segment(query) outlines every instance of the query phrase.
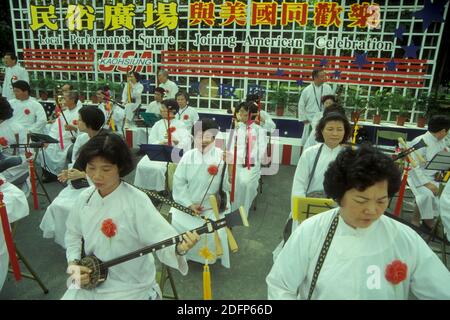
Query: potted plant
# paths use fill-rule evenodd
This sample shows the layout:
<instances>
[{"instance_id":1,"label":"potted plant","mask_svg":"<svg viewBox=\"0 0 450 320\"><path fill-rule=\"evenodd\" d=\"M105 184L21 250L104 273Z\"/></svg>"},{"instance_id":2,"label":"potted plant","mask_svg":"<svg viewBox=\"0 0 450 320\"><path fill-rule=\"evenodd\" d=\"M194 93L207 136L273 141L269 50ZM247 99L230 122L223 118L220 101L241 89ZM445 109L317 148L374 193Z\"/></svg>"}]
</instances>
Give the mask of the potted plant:
<instances>
[{"instance_id":1,"label":"potted plant","mask_svg":"<svg viewBox=\"0 0 450 320\"><path fill-rule=\"evenodd\" d=\"M286 108L289 100L288 93L286 89L280 85L275 89L275 90L269 93L269 102L271 106L275 106L276 114L278 116L283 116L285 108Z\"/></svg>"},{"instance_id":2,"label":"potted plant","mask_svg":"<svg viewBox=\"0 0 450 320\"><path fill-rule=\"evenodd\" d=\"M409 117L411 110L413 102L413 98L409 97L403 95L398 93L394 93L391 99L391 103L394 108L398 109L397 121L397 125L402 126L404 126L404 124Z\"/></svg>"},{"instance_id":3,"label":"potted plant","mask_svg":"<svg viewBox=\"0 0 450 320\"><path fill-rule=\"evenodd\" d=\"M52 78L48 77L39 77L37 83L39 90L39 96L41 100L46 101L52 93L55 88L56 83L55 82Z\"/></svg>"},{"instance_id":4,"label":"potted plant","mask_svg":"<svg viewBox=\"0 0 450 320\"><path fill-rule=\"evenodd\" d=\"M361 97L360 92L357 88L356 90L351 90L347 96L346 100L345 101L345 105L354 109L351 114L351 121L356 123L359 119L361 114L365 109L367 105L367 99L363 97Z\"/></svg>"},{"instance_id":5,"label":"potted plant","mask_svg":"<svg viewBox=\"0 0 450 320\"><path fill-rule=\"evenodd\" d=\"M436 104L436 102L434 98L424 93L422 95L418 97L417 102L416 100L415 110L418 111L417 116L417 126L421 128L425 127L427 121L426 114L426 109L427 111L429 105Z\"/></svg>"},{"instance_id":6,"label":"potted plant","mask_svg":"<svg viewBox=\"0 0 450 320\"><path fill-rule=\"evenodd\" d=\"M374 109L375 112L373 116L373 123L375 124L379 124L381 123L382 113L388 108L391 95L391 93L381 90L377 90L374 96L371 96L370 100L368 102L369 107Z\"/></svg>"}]
</instances>

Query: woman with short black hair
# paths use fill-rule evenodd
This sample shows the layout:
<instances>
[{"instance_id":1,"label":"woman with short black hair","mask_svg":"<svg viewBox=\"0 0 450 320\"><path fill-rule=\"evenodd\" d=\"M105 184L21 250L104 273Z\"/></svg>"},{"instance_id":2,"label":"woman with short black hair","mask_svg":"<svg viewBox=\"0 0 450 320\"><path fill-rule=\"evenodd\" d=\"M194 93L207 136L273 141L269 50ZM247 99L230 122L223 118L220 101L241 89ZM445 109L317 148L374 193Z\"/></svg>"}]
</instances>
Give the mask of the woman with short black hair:
<instances>
[{"instance_id":1,"label":"woman with short black hair","mask_svg":"<svg viewBox=\"0 0 450 320\"><path fill-rule=\"evenodd\" d=\"M80 164L77 160L81 149L90 139L102 132L102 128L105 122L105 117L102 111L98 107L92 106L84 106L79 111L79 117L77 123L78 129L80 133L77 138L73 146L71 161L68 169L63 170L58 175L58 180L62 183L67 183L67 185L58 195L47 208L40 225L44 238L54 238L55 242L65 248L64 239L67 218L74 204L76 199L81 192L89 186L89 182L85 173Z\"/></svg>"},{"instance_id":2,"label":"woman with short black hair","mask_svg":"<svg viewBox=\"0 0 450 320\"><path fill-rule=\"evenodd\" d=\"M68 218L65 242L67 247L66 255L70 270L79 272L78 279L82 287L90 282L90 269L79 264L83 252L87 255L94 255L102 261L110 260L177 235L176 231L158 212L147 195L133 186L120 180L133 170L130 151L125 142L118 136L112 133L96 135L82 147L79 157L79 161L94 185L83 191L77 199ZM66 292L62 299L88 299L93 300L106 299L111 300L126 299L130 300L143 299L161 299L161 291L155 279L156 273L153 255L149 254L108 268L108 278L94 289L80 289L72 286ZM157 251L156 254L162 262L173 268L179 269L181 273L186 274L188 269L184 255L199 239L198 234L189 232L183 236L184 241L176 245Z\"/></svg>"},{"instance_id":3,"label":"woman with short black hair","mask_svg":"<svg viewBox=\"0 0 450 320\"><path fill-rule=\"evenodd\" d=\"M389 199L400 189L401 173L391 158L372 147L363 146L356 150L348 148L341 152L325 173L324 189L326 194L338 203L338 207L319 214L304 221L293 233L280 253L267 278L269 299L408 299L410 292L420 299L450 299L450 273L434 253L414 230L395 220L383 215L389 204Z\"/></svg>"}]
</instances>

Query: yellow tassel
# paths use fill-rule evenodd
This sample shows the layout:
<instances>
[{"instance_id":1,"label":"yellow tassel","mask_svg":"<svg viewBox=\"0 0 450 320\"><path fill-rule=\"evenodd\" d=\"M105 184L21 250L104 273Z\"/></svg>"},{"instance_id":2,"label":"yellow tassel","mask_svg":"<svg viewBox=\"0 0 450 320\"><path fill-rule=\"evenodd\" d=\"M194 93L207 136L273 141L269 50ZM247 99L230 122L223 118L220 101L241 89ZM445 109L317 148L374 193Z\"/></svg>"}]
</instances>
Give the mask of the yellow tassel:
<instances>
[{"instance_id":1,"label":"yellow tassel","mask_svg":"<svg viewBox=\"0 0 450 320\"><path fill-rule=\"evenodd\" d=\"M113 132L116 132L116 129L114 119L111 117L110 121L110 125Z\"/></svg>"},{"instance_id":2,"label":"yellow tassel","mask_svg":"<svg viewBox=\"0 0 450 320\"><path fill-rule=\"evenodd\" d=\"M206 264L204 265L203 276L203 290L204 300L212 300L211 280L209 268L208 264Z\"/></svg>"}]
</instances>

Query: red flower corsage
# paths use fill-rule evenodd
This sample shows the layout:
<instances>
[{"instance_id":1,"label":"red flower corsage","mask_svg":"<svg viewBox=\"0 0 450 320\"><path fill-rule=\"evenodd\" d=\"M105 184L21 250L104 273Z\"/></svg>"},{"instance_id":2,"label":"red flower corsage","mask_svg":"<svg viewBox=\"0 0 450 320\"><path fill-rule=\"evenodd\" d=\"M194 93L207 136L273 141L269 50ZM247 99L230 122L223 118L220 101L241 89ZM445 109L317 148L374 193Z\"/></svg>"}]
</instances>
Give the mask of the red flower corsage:
<instances>
[{"instance_id":1,"label":"red flower corsage","mask_svg":"<svg viewBox=\"0 0 450 320\"><path fill-rule=\"evenodd\" d=\"M0 137L0 145L3 146L7 146L8 144L8 140L6 138L2 137Z\"/></svg>"},{"instance_id":2,"label":"red flower corsage","mask_svg":"<svg viewBox=\"0 0 450 320\"><path fill-rule=\"evenodd\" d=\"M24 110L24 114L27 115L31 114L30 113L30 111L28 108Z\"/></svg>"},{"instance_id":3,"label":"red flower corsage","mask_svg":"<svg viewBox=\"0 0 450 320\"><path fill-rule=\"evenodd\" d=\"M78 122L77 120L74 120L72 121L73 125L77 126Z\"/></svg>"},{"instance_id":4,"label":"red flower corsage","mask_svg":"<svg viewBox=\"0 0 450 320\"><path fill-rule=\"evenodd\" d=\"M12 78L13 81L17 81L17 79L18 79L16 75L15 74Z\"/></svg>"},{"instance_id":5,"label":"red flower corsage","mask_svg":"<svg viewBox=\"0 0 450 320\"><path fill-rule=\"evenodd\" d=\"M176 127L170 127L169 130L170 133L172 133L176 131Z\"/></svg>"},{"instance_id":6,"label":"red flower corsage","mask_svg":"<svg viewBox=\"0 0 450 320\"><path fill-rule=\"evenodd\" d=\"M107 219L103 221L102 225L101 230L106 237L110 238L116 235L117 227L113 221L112 219Z\"/></svg>"},{"instance_id":7,"label":"red flower corsage","mask_svg":"<svg viewBox=\"0 0 450 320\"><path fill-rule=\"evenodd\" d=\"M208 168L208 173L211 175L216 175L218 172L218 166L214 165L210 165Z\"/></svg>"},{"instance_id":8,"label":"red flower corsage","mask_svg":"<svg viewBox=\"0 0 450 320\"><path fill-rule=\"evenodd\" d=\"M25 152L25 157L28 159L32 157L33 153L32 155L32 152L28 151Z\"/></svg>"},{"instance_id":9,"label":"red flower corsage","mask_svg":"<svg viewBox=\"0 0 450 320\"><path fill-rule=\"evenodd\" d=\"M183 120L188 120L189 119L189 115L185 114L183 117Z\"/></svg>"},{"instance_id":10,"label":"red flower corsage","mask_svg":"<svg viewBox=\"0 0 450 320\"><path fill-rule=\"evenodd\" d=\"M393 284L396 285L405 280L407 276L408 269L407 265L399 260L394 260L392 263L386 266L385 275L386 279Z\"/></svg>"},{"instance_id":11,"label":"red flower corsage","mask_svg":"<svg viewBox=\"0 0 450 320\"><path fill-rule=\"evenodd\" d=\"M0 179L0 186L2 186L5 182L3 179Z\"/></svg>"}]
</instances>

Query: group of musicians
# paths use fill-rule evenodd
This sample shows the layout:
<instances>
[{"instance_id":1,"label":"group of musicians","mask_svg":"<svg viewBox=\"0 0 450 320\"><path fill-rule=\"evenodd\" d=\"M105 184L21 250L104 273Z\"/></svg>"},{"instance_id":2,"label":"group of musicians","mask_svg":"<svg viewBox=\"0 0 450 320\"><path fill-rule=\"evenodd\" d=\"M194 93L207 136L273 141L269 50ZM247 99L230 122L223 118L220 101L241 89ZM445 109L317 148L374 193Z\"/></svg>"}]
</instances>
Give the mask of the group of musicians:
<instances>
[{"instance_id":1,"label":"group of musicians","mask_svg":"<svg viewBox=\"0 0 450 320\"><path fill-rule=\"evenodd\" d=\"M156 283L153 257L146 256L111 267L105 282L93 288L86 288L94 277L93 267L80 262L84 256L94 255L104 262L177 234L186 233L176 246L158 251L158 257L165 263L186 273L188 260L211 263L219 259L224 267L230 268L229 233L222 229L215 233L200 235L190 231L204 224L204 219L219 220L241 206L247 216L256 197L261 175L261 166L268 149L268 137L275 128L275 124L268 113L262 109L259 95L250 95L232 110L233 117L232 126L225 136L223 148L217 148L215 139L220 130L213 119L200 119L195 107L189 106L189 94L180 90L163 69L158 74L159 85L155 90L155 101L147 107L141 106L143 89L138 72L129 72L120 103L114 99L107 88L99 88L97 95L100 99L98 106L83 106L69 84L63 86L62 99L58 99L54 116L47 121L42 107L30 94L29 83L20 80L13 83L15 100L0 99L0 143L3 147L0 162L9 161L2 178L25 190L28 182L17 183L14 179L18 174L12 170L20 168L25 175L30 150L10 146L14 144L27 145L29 132L45 133L59 142L43 145L37 156L45 182L58 180L67 185L48 207L40 226L46 238L52 238L67 251L68 264L78 275L84 289L70 288L63 298L92 299L159 299L161 293ZM295 221L287 224L283 239L274 252L274 266L267 278L269 298L303 299L342 298L369 299L407 299L410 292L420 298L450 298L450 275L447 269L416 232L407 226L382 215L400 186L401 173L391 157L370 146L344 148L352 135L351 125L326 80L323 70L314 70L312 83L303 90L299 102L299 115L305 125L302 140L310 146L303 150L294 175L291 197L333 198L338 206L300 224ZM408 183L416 198L417 209L411 223L432 230L439 218L450 235L450 212L445 205L450 202L450 186L440 190L434 179L435 171L424 169L437 153L448 150L445 139L450 129L450 117L434 116L429 121L427 133L410 142L411 147L423 140L422 147L409 155L410 162L417 160L409 172ZM120 137L124 129L132 127L141 108L161 116L149 132L149 144L164 145L184 150L173 176L173 187L168 191L167 161L154 160L144 156L137 165L134 186L121 180L134 169L129 149ZM169 191L177 206L172 207L172 225L166 223L139 187L158 192ZM221 211L217 213L207 199L220 191L228 195ZM377 290L368 285L367 270L372 265L381 269L380 279L374 282ZM392 280L387 270L398 261L404 278ZM218 254L216 236L223 250ZM205 248L213 253L205 258ZM285 213L289 223L293 215ZM7 255L6 250L0 250L0 255Z\"/></svg>"}]
</instances>

